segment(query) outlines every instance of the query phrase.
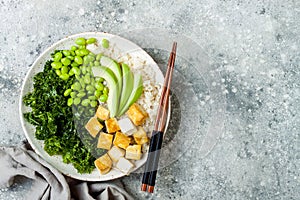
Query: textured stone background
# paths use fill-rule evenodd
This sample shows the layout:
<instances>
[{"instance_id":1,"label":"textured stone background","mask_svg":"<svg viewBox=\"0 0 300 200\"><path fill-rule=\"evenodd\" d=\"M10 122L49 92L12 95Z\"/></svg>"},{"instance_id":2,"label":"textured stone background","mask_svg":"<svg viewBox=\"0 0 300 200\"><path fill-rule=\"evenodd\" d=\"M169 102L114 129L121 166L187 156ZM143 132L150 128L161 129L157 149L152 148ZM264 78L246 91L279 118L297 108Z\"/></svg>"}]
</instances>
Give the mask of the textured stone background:
<instances>
[{"instance_id":1,"label":"textured stone background","mask_svg":"<svg viewBox=\"0 0 300 200\"><path fill-rule=\"evenodd\" d=\"M0 131L0 145L17 145L25 138L19 121L18 102L21 84L31 65L41 52L50 45L67 35L89 31L104 31L117 34L136 29L158 28L188 37L200 45L207 56L210 72L219 74L220 78L206 84L222 88L221 93L226 97L225 118L225 125L218 143L208 156L201 158L198 151L201 137L197 137L197 130L188 132L194 142L178 160L160 171L157 183L157 192L153 195L147 195L139 192L140 174L133 174L122 179L125 186L137 199L147 198L152 199L300 199L300 105L300 50L300 0L273 1L245 0L232 0L148 1L83 1L79 0L49 1L33 0L29 1L15 0L1 0L0 5L0 20L2 27L0 31ZM20 199L30 187L31 182L21 179L11 189L0 189L0 199ZM202 97L201 89L195 92L201 112L211 120L209 104L218 104L206 97ZM149 50L157 61L162 59L163 53ZM185 122L188 127L199 127L199 121ZM146 40L133 38L134 41L143 46ZM198 106L197 104L185 105L181 101L180 108L184 110L184 106ZM194 85L200 85L201 79L195 79ZM203 126L209 122L203 117ZM155 39L155 34L150 37ZM188 78L188 74L182 74Z\"/></svg>"}]
</instances>

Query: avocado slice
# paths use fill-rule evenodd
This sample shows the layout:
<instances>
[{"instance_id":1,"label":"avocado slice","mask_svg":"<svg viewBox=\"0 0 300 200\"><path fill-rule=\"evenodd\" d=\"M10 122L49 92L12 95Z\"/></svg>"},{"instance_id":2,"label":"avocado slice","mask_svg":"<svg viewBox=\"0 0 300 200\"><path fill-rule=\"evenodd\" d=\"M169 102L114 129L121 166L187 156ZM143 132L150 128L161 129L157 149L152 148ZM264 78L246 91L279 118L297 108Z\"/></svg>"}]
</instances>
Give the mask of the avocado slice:
<instances>
[{"instance_id":1,"label":"avocado slice","mask_svg":"<svg viewBox=\"0 0 300 200\"><path fill-rule=\"evenodd\" d=\"M134 74L134 79L133 88L129 97L127 101L126 102L125 106L119 111L118 116L120 116L124 114L132 104L136 102L141 95L143 91L143 83L141 74Z\"/></svg>"},{"instance_id":2,"label":"avocado slice","mask_svg":"<svg viewBox=\"0 0 300 200\"><path fill-rule=\"evenodd\" d=\"M134 78L133 74L130 70L130 68L127 64L123 63L121 64L122 72L122 80L123 82L122 87L122 91L120 97L119 112L124 107L127 101L130 96L133 89L134 82Z\"/></svg>"},{"instance_id":3,"label":"avocado slice","mask_svg":"<svg viewBox=\"0 0 300 200\"><path fill-rule=\"evenodd\" d=\"M102 56L100 60L101 65L107 67L111 70L112 70L115 75L115 78L116 76L119 92L118 90L119 95L121 93L122 85L122 74L121 69L118 63L112 59L106 56Z\"/></svg>"},{"instance_id":4,"label":"avocado slice","mask_svg":"<svg viewBox=\"0 0 300 200\"><path fill-rule=\"evenodd\" d=\"M106 80L109 90L108 98L107 102L108 108L110 112L110 117L115 117L117 114L119 106L119 98L120 94L119 91L120 91L118 87L119 87L117 83L117 79L113 71L107 67L101 66L95 66L97 67L92 67L92 73L97 77L101 77Z\"/></svg>"}]
</instances>

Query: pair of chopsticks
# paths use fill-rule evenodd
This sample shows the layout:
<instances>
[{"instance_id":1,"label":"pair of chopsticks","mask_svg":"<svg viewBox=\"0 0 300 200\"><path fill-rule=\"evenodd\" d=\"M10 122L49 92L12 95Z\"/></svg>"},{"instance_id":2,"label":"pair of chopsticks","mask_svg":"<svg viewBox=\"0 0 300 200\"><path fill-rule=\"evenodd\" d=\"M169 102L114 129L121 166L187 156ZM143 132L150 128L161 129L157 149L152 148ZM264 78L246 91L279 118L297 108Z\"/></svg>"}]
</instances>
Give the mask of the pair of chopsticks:
<instances>
[{"instance_id":1,"label":"pair of chopsticks","mask_svg":"<svg viewBox=\"0 0 300 200\"><path fill-rule=\"evenodd\" d=\"M170 89L175 60L176 54L177 43L174 41L172 51L169 58L168 66L160 99L158 111L156 118L155 125L150 141L149 150L144 172L143 174L141 190L144 191L148 191L149 193L153 193L154 189L157 171L159 159L163 138L163 134L165 127L166 123L167 115L169 100Z\"/></svg>"}]
</instances>

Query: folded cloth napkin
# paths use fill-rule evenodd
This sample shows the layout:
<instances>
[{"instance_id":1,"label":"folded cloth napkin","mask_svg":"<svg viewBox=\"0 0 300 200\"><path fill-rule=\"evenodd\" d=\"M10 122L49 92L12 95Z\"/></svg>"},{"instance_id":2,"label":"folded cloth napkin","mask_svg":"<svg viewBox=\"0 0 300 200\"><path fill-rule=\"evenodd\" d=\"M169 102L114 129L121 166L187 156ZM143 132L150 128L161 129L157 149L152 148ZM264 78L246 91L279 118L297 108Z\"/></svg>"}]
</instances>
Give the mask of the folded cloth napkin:
<instances>
[{"instance_id":1,"label":"folded cloth napkin","mask_svg":"<svg viewBox=\"0 0 300 200\"><path fill-rule=\"evenodd\" d=\"M33 180L32 189L27 195L27 199L34 200L66 200L71 199L78 200L91 200L95 199L100 200L109 200L113 199L120 200L130 200L134 199L122 188L121 182L117 180L110 182L84 182L67 177L66 178L57 170L41 158L35 152L31 150L29 145L24 144L22 147L0 147L0 188L10 187L14 182L16 176L23 176Z\"/></svg>"}]
</instances>

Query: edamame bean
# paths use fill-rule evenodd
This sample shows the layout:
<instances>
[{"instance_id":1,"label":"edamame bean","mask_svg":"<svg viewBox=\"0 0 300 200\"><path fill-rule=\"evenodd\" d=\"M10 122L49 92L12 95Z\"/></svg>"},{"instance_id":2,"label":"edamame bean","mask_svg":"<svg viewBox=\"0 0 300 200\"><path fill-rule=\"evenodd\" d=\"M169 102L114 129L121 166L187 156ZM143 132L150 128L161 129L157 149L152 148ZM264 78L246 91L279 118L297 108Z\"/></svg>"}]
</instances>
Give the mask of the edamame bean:
<instances>
[{"instance_id":1,"label":"edamame bean","mask_svg":"<svg viewBox=\"0 0 300 200\"><path fill-rule=\"evenodd\" d=\"M61 74L59 77L64 80L68 80L69 79L69 75L67 74Z\"/></svg>"},{"instance_id":2,"label":"edamame bean","mask_svg":"<svg viewBox=\"0 0 300 200\"><path fill-rule=\"evenodd\" d=\"M73 101L74 105L78 105L81 101L81 99L79 98L75 98Z\"/></svg>"},{"instance_id":3,"label":"edamame bean","mask_svg":"<svg viewBox=\"0 0 300 200\"><path fill-rule=\"evenodd\" d=\"M56 62L52 62L51 64L52 68L56 69L60 69L62 67L62 63L60 62L54 61Z\"/></svg>"},{"instance_id":4,"label":"edamame bean","mask_svg":"<svg viewBox=\"0 0 300 200\"><path fill-rule=\"evenodd\" d=\"M96 102L98 101L92 100L90 103L91 108L92 107L96 107L98 103Z\"/></svg>"},{"instance_id":5,"label":"edamame bean","mask_svg":"<svg viewBox=\"0 0 300 200\"><path fill-rule=\"evenodd\" d=\"M87 93L91 95L92 93L93 95L94 91L87 91Z\"/></svg>"},{"instance_id":6,"label":"edamame bean","mask_svg":"<svg viewBox=\"0 0 300 200\"><path fill-rule=\"evenodd\" d=\"M70 50L71 49L73 51L77 50L77 46L71 46Z\"/></svg>"},{"instance_id":7,"label":"edamame bean","mask_svg":"<svg viewBox=\"0 0 300 200\"><path fill-rule=\"evenodd\" d=\"M102 95L102 92L98 90L97 89L94 93L95 97L98 98Z\"/></svg>"},{"instance_id":8,"label":"edamame bean","mask_svg":"<svg viewBox=\"0 0 300 200\"><path fill-rule=\"evenodd\" d=\"M102 91L104 88L103 84L100 82L96 82L95 84L95 88L100 91Z\"/></svg>"},{"instance_id":9,"label":"edamame bean","mask_svg":"<svg viewBox=\"0 0 300 200\"><path fill-rule=\"evenodd\" d=\"M87 64L94 61L96 59L94 57L90 55L86 55L84 58L84 63Z\"/></svg>"},{"instance_id":10,"label":"edamame bean","mask_svg":"<svg viewBox=\"0 0 300 200\"><path fill-rule=\"evenodd\" d=\"M73 102L73 100L74 99L70 98L67 100L67 104L68 106L72 106Z\"/></svg>"},{"instance_id":11,"label":"edamame bean","mask_svg":"<svg viewBox=\"0 0 300 200\"><path fill-rule=\"evenodd\" d=\"M71 63L70 59L69 59L65 57L61 59L61 63L66 66L70 65Z\"/></svg>"},{"instance_id":12,"label":"edamame bean","mask_svg":"<svg viewBox=\"0 0 300 200\"><path fill-rule=\"evenodd\" d=\"M71 66L74 67L75 67L79 66L79 64L75 62L72 62Z\"/></svg>"},{"instance_id":13,"label":"edamame bean","mask_svg":"<svg viewBox=\"0 0 300 200\"><path fill-rule=\"evenodd\" d=\"M72 98L75 98L77 94L76 92L71 92L70 95Z\"/></svg>"},{"instance_id":14,"label":"edamame bean","mask_svg":"<svg viewBox=\"0 0 300 200\"><path fill-rule=\"evenodd\" d=\"M102 102L106 102L108 97L106 94L102 94L99 98L100 101Z\"/></svg>"},{"instance_id":15,"label":"edamame bean","mask_svg":"<svg viewBox=\"0 0 300 200\"><path fill-rule=\"evenodd\" d=\"M75 51L75 54L78 56L82 56L80 50L79 49Z\"/></svg>"},{"instance_id":16,"label":"edamame bean","mask_svg":"<svg viewBox=\"0 0 300 200\"><path fill-rule=\"evenodd\" d=\"M61 74L61 71L58 69L56 70L55 71L58 76L62 75Z\"/></svg>"},{"instance_id":17,"label":"edamame bean","mask_svg":"<svg viewBox=\"0 0 300 200\"><path fill-rule=\"evenodd\" d=\"M80 69L78 67L74 67L69 71L74 71L72 72L76 75L80 75Z\"/></svg>"},{"instance_id":18,"label":"edamame bean","mask_svg":"<svg viewBox=\"0 0 300 200\"><path fill-rule=\"evenodd\" d=\"M85 88L85 83L83 79L79 79L80 85L81 83L82 88Z\"/></svg>"},{"instance_id":19,"label":"edamame bean","mask_svg":"<svg viewBox=\"0 0 300 200\"><path fill-rule=\"evenodd\" d=\"M105 79L101 77L97 80L102 83L104 80Z\"/></svg>"},{"instance_id":20,"label":"edamame bean","mask_svg":"<svg viewBox=\"0 0 300 200\"><path fill-rule=\"evenodd\" d=\"M87 85L86 88L86 90L94 92L95 90L95 88L91 85Z\"/></svg>"},{"instance_id":21,"label":"edamame bean","mask_svg":"<svg viewBox=\"0 0 300 200\"><path fill-rule=\"evenodd\" d=\"M80 88L82 88L80 83L79 82L75 82L71 87L73 89L78 91L82 89Z\"/></svg>"},{"instance_id":22,"label":"edamame bean","mask_svg":"<svg viewBox=\"0 0 300 200\"><path fill-rule=\"evenodd\" d=\"M64 95L65 97L70 95L70 94L72 91L72 89L67 89L66 91L65 89Z\"/></svg>"},{"instance_id":23,"label":"edamame bean","mask_svg":"<svg viewBox=\"0 0 300 200\"><path fill-rule=\"evenodd\" d=\"M74 72L71 68L71 70L69 70L68 74L71 76L75 75L74 74Z\"/></svg>"},{"instance_id":24,"label":"edamame bean","mask_svg":"<svg viewBox=\"0 0 300 200\"><path fill-rule=\"evenodd\" d=\"M96 42L96 38L90 38L86 40L87 45L88 44L92 44Z\"/></svg>"},{"instance_id":25,"label":"edamame bean","mask_svg":"<svg viewBox=\"0 0 300 200\"><path fill-rule=\"evenodd\" d=\"M109 46L109 41L108 40L104 38L103 40L102 38L102 47L104 48L108 48Z\"/></svg>"},{"instance_id":26,"label":"edamame bean","mask_svg":"<svg viewBox=\"0 0 300 200\"><path fill-rule=\"evenodd\" d=\"M92 100L96 100L98 99L94 96L89 96L88 99Z\"/></svg>"},{"instance_id":27,"label":"edamame bean","mask_svg":"<svg viewBox=\"0 0 300 200\"><path fill-rule=\"evenodd\" d=\"M76 51L70 50L70 52L71 56L75 56L76 55L75 52Z\"/></svg>"},{"instance_id":28,"label":"edamame bean","mask_svg":"<svg viewBox=\"0 0 300 200\"><path fill-rule=\"evenodd\" d=\"M91 73L92 71L92 70L91 66L87 66L86 69L87 69L87 73Z\"/></svg>"},{"instance_id":29,"label":"edamame bean","mask_svg":"<svg viewBox=\"0 0 300 200\"><path fill-rule=\"evenodd\" d=\"M82 66L81 69L82 74L86 74L87 73L86 66Z\"/></svg>"},{"instance_id":30,"label":"edamame bean","mask_svg":"<svg viewBox=\"0 0 300 200\"><path fill-rule=\"evenodd\" d=\"M84 99L83 101L82 99L81 105L86 106L88 106L90 104L90 100L88 99Z\"/></svg>"},{"instance_id":31,"label":"edamame bean","mask_svg":"<svg viewBox=\"0 0 300 200\"><path fill-rule=\"evenodd\" d=\"M74 57L70 55L66 57L69 58L67 59L74 60Z\"/></svg>"},{"instance_id":32,"label":"edamame bean","mask_svg":"<svg viewBox=\"0 0 300 200\"><path fill-rule=\"evenodd\" d=\"M78 81L81 77L79 75L75 75L75 76Z\"/></svg>"},{"instance_id":33,"label":"edamame bean","mask_svg":"<svg viewBox=\"0 0 300 200\"><path fill-rule=\"evenodd\" d=\"M82 58L79 56L75 56L74 60L77 64L81 65L83 62Z\"/></svg>"},{"instance_id":34,"label":"edamame bean","mask_svg":"<svg viewBox=\"0 0 300 200\"><path fill-rule=\"evenodd\" d=\"M100 62L98 61L94 61L94 65L96 66L100 66Z\"/></svg>"},{"instance_id":35,"label":"edamame bean","mask_svg":"<svg viewBox=\"0 0 300 200\"><path fill-rule=\"evenodd\" d=\"M77 94L77 97L81 98L85 96L86 94L83 92L81 92Z\"/></svg>"},{"instance_id":36,"label":"edamame bean","mask_svg":"<svg viewBox=\"0 0 300 200\"><path fill-rule=\"evenodd\" d=\"M95 58L96 56L92 51L91 53L90 51L89 56L91 56Z\"/></svg>"},{"instance_id":37,"label":"edamame bean","mask_svg":"<svg viewBox=\"0 0 300 200\"><path fill-rule=\"evenodd\" d=\"M62 53L61 52L57 52L54 56L53 60L58 62L58 60L59 62L62 57Z\"/></svg>"},{"instance_id":38,"label":"edamame bean","mask_svg":"<svg viewBox=\"0 0 300 200\"><path fill-rule=\"evenodd\" d=\"M85 38L84 38L80 37L82 38L77 38L75 41L76 44L79 45L85 45L86 43L86 42Z\"/></svg>"},{"instance_id":39,"label":"edamame bean","mask_svg":"<svg viewBox=\"0 0 300 200\"><path fill-rule=\"evenodd\" d=\"M67 74L69 70L67 66L63 66L61 69L61 73L63 74Z\"/></svg>"},{"instance_id":40,"label":"edamame bean","mask_svg":"<svg viewBox=\"0 0 300 200\"><path fill-rule=\"evenodd\" d=\"M89 54L91 52L87 49L80 49L79 51L82 56L85 56Z\"/></svg>"},{"instance_id":41,"label":"edamame bean","mask_svg":"<svg viewBox=\"0 0 300 200\"><path fill-rule=\"evenodd\" d=\"M104 87L103 91L104 92L102 93L107 95L109 91L108 88L109 87Z\"/></svg>"},{"instance_id":42,"label":"edamame bean","mask_svg":"<svg viewBox=\"0 0 300 200\"><path fill-rule=\"evenodd\" d=\"M70 51L66 50L63 50L63 53L66 57L71 55Z\"/></svg>"},{"instance_id":43,"label":"edamame bean","mask_svg":"<svg viewBox=\"0 0 300 200\"><path fill-rule=\"evenodd\" d=\"M99 61L100 61L100 60L103 55L104 54L100 53L96 56L96 60Z\"/></svg>"},{"instance_id":44,"label":"edamame bean","mask_svg":"<svg viewBox=\"0 0 300 200\"><path fill-rule=\"evenodd\" d=\"M81 49L85 49L87 47L84 45L79 45L78 48Z\"/></svg>"},{"instance_id":45,"label":"edamame bean","mask_svg":"<svg viewBox=\"0 0 300 200\"><path fill-rule=\"evenodd\" d=\"M87 73L84 78L84 82L87 84L89 84L91 82L90 77L89 73L88 75Z\"/></svg>"},{"instance_id":46,"label":"edamame bean","mask_svg":"<svg viewBox=\"0 0 300 200\"><path fill-rule=\"evenodd\" d=\"M93 87L95 84L95 80L93 76L91 79L91 83L90 83Z\"/></svg>"}]
</instances>

